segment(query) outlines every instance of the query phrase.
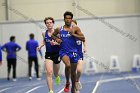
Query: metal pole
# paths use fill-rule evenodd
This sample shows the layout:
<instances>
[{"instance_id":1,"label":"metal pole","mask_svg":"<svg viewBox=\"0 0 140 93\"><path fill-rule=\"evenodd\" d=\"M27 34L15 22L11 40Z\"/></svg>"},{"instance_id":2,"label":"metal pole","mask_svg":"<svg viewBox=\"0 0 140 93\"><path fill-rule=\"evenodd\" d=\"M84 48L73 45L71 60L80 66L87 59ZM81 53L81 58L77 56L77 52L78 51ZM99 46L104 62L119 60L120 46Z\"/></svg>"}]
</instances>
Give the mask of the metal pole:
<instances>
[{"instance_id":1,"label":"metal pole","mask_svg":"<svg viewBox=\"0 0 140 93\"><path fill-rule=\"evenodd\" d=\"M9 20L9 16L8 5L8 0L5 0L5 18L7 22Z\"/></svg>"},{"instance_id":2,"label":"metal pole","mask_svg":"<svg viewBox=\"0 0 140 93\"><path fill-rule=\"evenodd\" d=\"M74 0L74 2L75 6L74 4L75 12L75 17L77 18L79 15L77 7L78 4L79 6L79 0Z\"/></svg>"}]
</instances>

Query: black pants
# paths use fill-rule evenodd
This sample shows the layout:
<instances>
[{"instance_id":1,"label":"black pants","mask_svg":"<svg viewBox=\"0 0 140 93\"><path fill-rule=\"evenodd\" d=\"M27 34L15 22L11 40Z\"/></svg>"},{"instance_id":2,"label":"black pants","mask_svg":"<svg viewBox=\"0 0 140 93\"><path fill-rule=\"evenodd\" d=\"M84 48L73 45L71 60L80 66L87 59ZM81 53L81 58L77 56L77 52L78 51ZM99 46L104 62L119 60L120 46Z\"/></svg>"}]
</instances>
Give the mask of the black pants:
<instances>
[{"instance_id":1,"label":"black pants","mask_svg":"<svg viewBox=\"0 0 140 93\"><path fill-rule=\"evenodd\" d=\"M28 73L29 77L33 76L31 75L32 71L32 64L34 61L35 68L34 66L36 73L36 77L39 78L39 71L38 58L36 57L29 57L28 60Z\"/></svg>"},{"instance_id":2,"label":"black pants","mask_svg":"<svg viewBox=\"0 0 140 93\"><path fill-rule=\"evenodd\" d=\"M16 59L7 59L7 63L8 61L7 65L8 69L7 68L8 72L8 79L10 76L11 67L13 67L13 78L16 78Z\"/></svg>"}]
</instances>

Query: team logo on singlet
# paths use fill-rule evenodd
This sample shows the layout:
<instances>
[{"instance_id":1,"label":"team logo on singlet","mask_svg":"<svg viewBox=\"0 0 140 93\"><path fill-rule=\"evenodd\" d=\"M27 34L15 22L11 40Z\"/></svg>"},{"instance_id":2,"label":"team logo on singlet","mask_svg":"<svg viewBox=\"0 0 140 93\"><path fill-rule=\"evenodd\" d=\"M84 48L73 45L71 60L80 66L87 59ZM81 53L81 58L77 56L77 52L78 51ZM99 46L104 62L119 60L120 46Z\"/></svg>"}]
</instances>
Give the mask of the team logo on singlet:
<instances>
[{"instance_id":1,"label":"team logo on singlet","mask_svg":"<svg viewBox=\"0 0 140 93\"><path fill-rule=\"evenodd\" d=\"M64 37L71 37L71 34L69 32L66 34L62 34L59 36Z\"/></svg>"},{"instance_id":2,"label":"team logo on singlet","mask_svg":"<svg viewBox=\"0 0 140 93\"><path fill-rule=\"evenodd\" d=\"M76 43L77 45L81 45L82 43L82 41L81 40L77 40Z\"/></svg>"},{"instance_id":3,"label":"team logo on singlet","mask_svg":"<svg viewBox=\"0 0 140 93\"><path fill-rule=\"evenodd\" d=\"M45 38L45 42L50 42L51 40L46 37Z\"/></svg>"}]
</instances>

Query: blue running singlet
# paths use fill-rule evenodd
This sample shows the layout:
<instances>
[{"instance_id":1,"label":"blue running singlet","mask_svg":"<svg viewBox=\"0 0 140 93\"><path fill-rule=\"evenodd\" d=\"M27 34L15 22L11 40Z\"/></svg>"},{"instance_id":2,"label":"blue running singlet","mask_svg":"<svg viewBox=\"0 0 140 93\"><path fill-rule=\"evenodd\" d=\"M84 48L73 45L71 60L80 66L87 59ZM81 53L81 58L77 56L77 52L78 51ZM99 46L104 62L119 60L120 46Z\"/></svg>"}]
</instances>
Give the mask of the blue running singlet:
<instances>
[{"instance_id":1,"label":"blue running singlet","mask_svg":"<svg viewBox=\"0 0 140 93\"><path fill-rule=\"evenodd\" d=\"M60 45L60 52L59 53L61 58L65 55L69 56L71 62L76 63L77 63L80 58L78 54L77 53L76 42L76 38L73 36L67 31L62 28L64 27L61 27L60 30L60 38L62 41L62 43Z\"/></svg>"}]
</instances>

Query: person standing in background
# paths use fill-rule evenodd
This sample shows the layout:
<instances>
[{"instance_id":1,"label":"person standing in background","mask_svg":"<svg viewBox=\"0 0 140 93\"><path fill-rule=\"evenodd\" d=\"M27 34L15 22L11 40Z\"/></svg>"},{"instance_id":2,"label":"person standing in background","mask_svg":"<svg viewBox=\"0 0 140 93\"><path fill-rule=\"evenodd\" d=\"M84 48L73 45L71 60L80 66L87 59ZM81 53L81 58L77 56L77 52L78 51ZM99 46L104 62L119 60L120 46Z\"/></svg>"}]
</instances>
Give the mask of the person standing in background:
<instances>
[{"instance_id":1,"label":"person standing in background","mask_svg":"<svg viewBox=\"0 0 140 93\"><path fill-rule=\"evenodd\" d=\"M38 43L34 38L34 34L32 33L29 35L30 38L31 39L26 42L26 49L28 52L28 72L29 80L33 79L32 78L32 73L31 75L32 71L32 63L34 62L35 67L34 67L36 72L36 76L37 80L40 80L41 79L39 75L39 65L38 61L37 52ZM43 57L41 51L39 51L41 56L42 59Z\"/></svg>"},{"instance_id":2,"label":"person standing in background","mask_svg":"<svg viewBox=\"0 0 140 93\"><path fill-rule=\"evenodd\" d=\"M2 56L1 45L0 48L0 65L2 65Z\"/></svg>"},{"instance_id":3,"label":"person standing in background","mask_svg":"<svg viewBox=\"0 0 140 93\"><path fill-rule=\"evenodd\" d=\"M11 36L10 38L10 42L9 42L5 44L1 47L2 50L7 53L7 60L8 64L7 62L8 71L7 80L10 80L10 75L11 67L13 67L13 81L16 81L16 71L17 59L16 52L22 49L21 48L16 42L15 44L15 36Z\"/></svg>"}]
</instances>

